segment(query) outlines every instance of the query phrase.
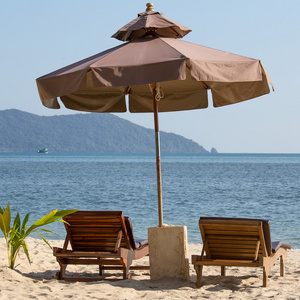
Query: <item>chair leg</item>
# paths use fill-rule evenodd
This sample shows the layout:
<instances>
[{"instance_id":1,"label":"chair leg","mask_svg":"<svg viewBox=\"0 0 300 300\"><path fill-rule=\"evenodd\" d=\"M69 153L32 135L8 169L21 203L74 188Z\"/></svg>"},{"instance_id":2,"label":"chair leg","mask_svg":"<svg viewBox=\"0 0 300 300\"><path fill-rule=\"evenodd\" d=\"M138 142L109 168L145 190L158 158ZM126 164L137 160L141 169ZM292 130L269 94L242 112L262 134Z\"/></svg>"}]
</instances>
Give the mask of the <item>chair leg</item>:
<instances>
[{"instance_id":1,"label":"chair leg","mask_svg":"<svg viewBox=\"0 0 300 300\"><path fill-rule=\"evenodd\" d=\"M99 275L102 276L103 274L103 270L104 272L103 267L102 265L101 265L99 265Z\"/></svg>"},{"instance_id":2,"label":"chair leg","mask_svg":"<svg viewBox=\"0 0 300 300\"><path fill-rule=\"evenodd\" d=\"M123 279L130 279L131 277L130 273L129 272L129 268L125 268L124 266L123 273Z\"/></svg>"},{"instance_id":3,"label":"chair leg","mask_svg":"<svg viewBox=\"0 0 300 300\"><path fill-rule=\"evenodd\" d=\"M132 262L131 260L127 259L123 259L125 258L121 259L122 264L123 268L123 279L130 279L131 276L130 276L129 272L130 266Z\"/></svg>"},{"instance_id":4,"label":"chair leg","mask_svg":"<svg viewBox=\"0 0 300 300\"><path fill-rule=\"evenodd\" d=\"M203 265L195 265L195 270L197 275L197 279L196 286L198 288L200 288L202 284L202 277Z\"/></svg>"},{"instance_id":5,"label":"chair leg","mask_svg":"<svg viewBox=\"0 0 300 300\"><path fill-rule=\"evenodd\" d=\"M225 266L221 266L221 276L225 276L226 275L226 271Z\"/></svg>"},{"instance_id":6,"label":"chair leg","mask_svg":"<svg viewBox=\"0 0 300 300\"><path fill-rule=\"evenodd\" d=\"M285 271L284 267L285 263L285 258L282 256L280 256L280 276L284 277L285 275Z\"/></svg>"},{"instance_id":7,"label":"chair leg","mask_svg":"<svg viewBox=\"0 0 300 300\"><path fill-rule=\"evenodd\" d=\"M61 273L60 271L56 273L55 278L57 280L62 280Z\"/></svg>"},{"instance_id":8,"label":"chair leg","mask_svg":"<svg viewBox=\"0 0 300 300\"><path fill-rule=\"evenodd\" d=\"M285 257L284 258L282 254L280 257L280 276L284 277L284 271Z\"/></svg>"},{"instance_id":9,"label":"chair leg","mask_svg":"<svg viewBox=\"0 0 300 300\"><path fill-rule=\"evenodd\" d=\"M58 261L58 262L60 266L60 271L56 273L56 279L59 280L63 280L65 276L65 273L67 265L60 261Z\"/></svg>"},{"instance_id":10,"label":"chair leg","mask_svg":"<svg viewBox=\"0 0 300 300\"><path fill-rule=\"evenodd\" d=\"M268 287L268 269L267 271L266 267L263 267L263 287Z\"/></svg>"}]
</instances>

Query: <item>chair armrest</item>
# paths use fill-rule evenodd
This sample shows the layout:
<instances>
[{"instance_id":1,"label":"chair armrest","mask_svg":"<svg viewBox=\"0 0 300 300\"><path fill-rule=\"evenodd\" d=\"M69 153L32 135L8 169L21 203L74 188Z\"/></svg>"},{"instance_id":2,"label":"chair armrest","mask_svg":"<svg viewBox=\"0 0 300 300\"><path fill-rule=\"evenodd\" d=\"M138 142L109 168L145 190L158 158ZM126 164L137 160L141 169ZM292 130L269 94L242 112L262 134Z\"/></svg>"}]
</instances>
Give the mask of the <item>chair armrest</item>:
<instances>
[{"instance_id":1,"label":"chair armrest","mask_svg":"<svg viewBox=\"0 0 300 300\"><path fill-rule=\"evenodd\" d=\"M136 246L136 250L137 249L143 246L148 245L148 239L136 239L135 242Z\"/></svg>"}]
</instances>

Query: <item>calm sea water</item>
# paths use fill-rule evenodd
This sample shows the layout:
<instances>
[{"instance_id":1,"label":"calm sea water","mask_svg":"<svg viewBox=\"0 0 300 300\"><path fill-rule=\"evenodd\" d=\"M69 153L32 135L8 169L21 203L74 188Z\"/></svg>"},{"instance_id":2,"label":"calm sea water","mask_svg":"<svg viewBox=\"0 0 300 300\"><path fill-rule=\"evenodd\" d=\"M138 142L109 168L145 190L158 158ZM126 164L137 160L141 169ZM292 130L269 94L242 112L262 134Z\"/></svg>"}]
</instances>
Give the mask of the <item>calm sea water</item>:
<instances>
[{"instance_id":1,"label":"calm sea water","mask_svg":"<svg viewBox=\"0 0 300 300\"><path fill-rule=\"evenodd\" d=\"M295 248L300 248L300 154L203 154L199 155L162 155L162 175L164 218L164 223L172 225L186 225L188 230L188 243L202 243L197 223L200 216L245 217L270 219L271 223L272 239L288 241ZM22 218L31 211L30 224L54 209L109 210L121 210L132 219L135 235L139 237L147 237L147 228L158 226L155 155L60 154L14 153L0 153L0 203L3 208L9 200L13 217L18 210ZM59 223L48 225L48 229L55 231L57 236L45 235L52 239L65 239L65 232L63 224Z\"/></svg>"}]
</instances>

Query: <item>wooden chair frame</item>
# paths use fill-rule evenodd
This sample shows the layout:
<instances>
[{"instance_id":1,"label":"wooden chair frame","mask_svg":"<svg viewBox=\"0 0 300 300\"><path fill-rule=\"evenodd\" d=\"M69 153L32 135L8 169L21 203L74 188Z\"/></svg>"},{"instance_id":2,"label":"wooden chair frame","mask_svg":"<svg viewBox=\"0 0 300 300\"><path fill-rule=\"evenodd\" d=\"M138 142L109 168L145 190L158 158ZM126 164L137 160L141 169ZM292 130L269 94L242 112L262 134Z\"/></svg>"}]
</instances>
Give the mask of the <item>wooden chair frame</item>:
<instances>
[{"instance_id":1,"label":"wooden chair frame","mask_svg":"<svg viewBox=\"0 0 300 300\"><path fill-rule=\"evenodd\" d=\"M268 224L262 222L269 222L264 220L244 219L208 218L200 218L199 222L199 226L203 242L203 246L201 255L192 255L192 263L196 271L197 277L196 287L200 288L202 284L202 273L204 265L217 266L221 266L221 275L225 276L225 266L248 267L256 267L263 268L263 286L268 287L268 275L271 267L274 265L278 258L280 258L280 276L284 276L284 264L287 254L287 248L280 247L276 252L272 253L272 249L268 249L271 244L271 239L266 244L266 239L270 239L270 235L268 236L264 231L264 226Z\"/></svg>"},{"instance_id":2,"label":"wooden chair frame","mask_svg":"<svg viewBox=\"0 0 300 300\"><path fill-rule=\"evenodd\" d=\"M128 229L125 224L125 220L122 212L118 211L98 212L100 211L79 211L64 218L67 233L63 248L53 247L53 254L56 258L60 266L60 271L56 274L56 279L68 281L96 281L103 280L104 270L123 270L123 279L130 278L129 269L139 270L149 270L149 266L131 266L133 260L139 259L145 256L149 255L149 249L147 244L138 248L134 247L130 241ZM66 277L66 269L68 265L99 265L99 277Z\"/></svg>"}]
</instances>

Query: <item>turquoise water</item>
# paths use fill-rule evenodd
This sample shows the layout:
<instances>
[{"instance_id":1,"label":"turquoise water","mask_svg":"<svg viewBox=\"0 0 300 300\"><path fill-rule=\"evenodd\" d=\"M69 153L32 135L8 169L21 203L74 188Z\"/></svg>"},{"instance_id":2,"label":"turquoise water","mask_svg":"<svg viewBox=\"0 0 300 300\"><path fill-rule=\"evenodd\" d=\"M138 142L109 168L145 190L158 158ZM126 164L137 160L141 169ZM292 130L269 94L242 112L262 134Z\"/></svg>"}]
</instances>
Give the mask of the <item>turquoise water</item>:
<instances>
[{"instance_id":1,"label":"turquoise water","mask_svg":"<svg viewBox=\"0 0 300 300\"><path fill-rule=\"evenodd\" d=\"M295 248L300 248L300 227L299 223L300 203L300 154L199 154L195 155L162 155L162 174L164 223L172 225L186 225L188 230L188 243L201 243L198 225L199 216L245 217L270 219L271 223L272 239L288 241ZM62 154L12 153L0 153L0 205L5 206L9 200L14 216L18 210L22 217L31 211L30 224L54 209L109 210L121 210L132 219L135 235L139 237L147 237L147 227L156 227L158 223L155 155ZM64 239L65 235L63 223L48 225L48 229L55 231L58 235L46 237L54 239Z\"/></svg>"}]
</instances>

